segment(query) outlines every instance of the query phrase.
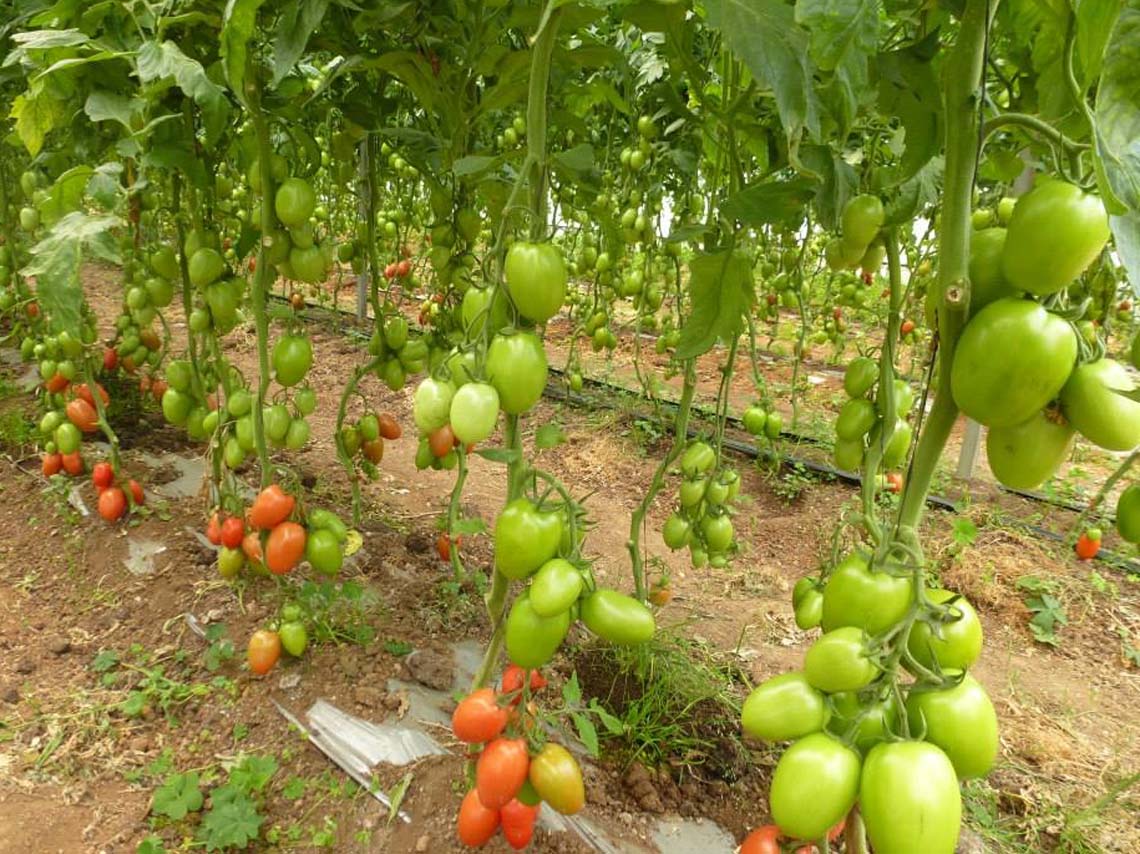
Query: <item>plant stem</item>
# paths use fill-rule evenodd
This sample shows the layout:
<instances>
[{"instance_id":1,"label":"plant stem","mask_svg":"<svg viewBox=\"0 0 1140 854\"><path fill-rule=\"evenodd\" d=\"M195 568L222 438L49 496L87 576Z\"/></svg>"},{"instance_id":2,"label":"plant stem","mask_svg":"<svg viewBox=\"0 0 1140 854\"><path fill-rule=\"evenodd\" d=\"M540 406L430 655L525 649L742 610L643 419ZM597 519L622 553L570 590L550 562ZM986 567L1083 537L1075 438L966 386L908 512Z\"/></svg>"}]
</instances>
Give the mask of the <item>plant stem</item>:
<instances>
[{"instance_id":1,"label":"plant stem","mask_svg":"<svg viewBox=\"0 0 1140 854\"><path fill-rule=\"evenodd\" d=\"M652 503L664 485L665 474L686 446L689 417L696 389L696 378L695 361L691 359L685 362L684 384L674 421L674 435L671 447L656 469L644 496L632 516L627 547L630 554L636 595L643 603L647 598L647 589L640 545L640 538L645 518Z\"/></svg>"},{"instance_id":2,"label":"plant stem","mask_svg":"<svg viewBox=\"0 0 1140 854\"><path fill-rule=\"evenodd\" d=\"M951 395L951 368L955 346L966 320L969 303L968 261L971 226L970 212L979 146L978 92L983 70L985 46L989 20L986 16L997 8L991 0L967 0L960 24L958 38L944 69L944 106L946 117L945 173L942 212L942 227L939 233L939 355L938 386L934 403L919 440L905 486L898 519L899 529L915 530L921 518L936 466L958 416L958 409Z\"/></svg>"}]
</instances>

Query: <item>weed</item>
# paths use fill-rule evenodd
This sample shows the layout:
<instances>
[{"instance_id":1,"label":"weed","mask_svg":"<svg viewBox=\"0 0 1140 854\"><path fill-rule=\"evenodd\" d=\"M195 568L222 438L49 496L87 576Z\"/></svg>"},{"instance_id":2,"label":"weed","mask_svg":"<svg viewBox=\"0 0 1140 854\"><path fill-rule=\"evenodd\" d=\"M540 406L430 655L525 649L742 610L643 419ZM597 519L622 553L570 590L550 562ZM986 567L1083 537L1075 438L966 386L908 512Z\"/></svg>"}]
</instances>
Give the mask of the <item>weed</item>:
<instances>
[{"instance_id":1,"label":"weed","mask_svg":"<svg viewBox=\"0 0 1140 854\"><path fill-rule=\"evenodd\" d=\"M797 461L780 468L774 475L769 478L769 484L774 494L778 496L785 504L790 505L799 499L816 481L814 475L804 466Z\"/></svg>"},{"instance_id":2,"label":"weed","mask_svg":"<svg viewBox=\"0 0 1140 854\"><path fill-rule=\"evenodd\" d=\"M1029 625L1035 639L1040 642L1053 646L1059 645L1060 641L1057 635L1058 628L1067 624L1068 620L1063 604L1057 596L1059 588L1056 582L1032 576L1024 576L1016 582L1016 587L1030 594L1025 600L1026 607L1033 613Z\"/></svg>"}]
</instances>

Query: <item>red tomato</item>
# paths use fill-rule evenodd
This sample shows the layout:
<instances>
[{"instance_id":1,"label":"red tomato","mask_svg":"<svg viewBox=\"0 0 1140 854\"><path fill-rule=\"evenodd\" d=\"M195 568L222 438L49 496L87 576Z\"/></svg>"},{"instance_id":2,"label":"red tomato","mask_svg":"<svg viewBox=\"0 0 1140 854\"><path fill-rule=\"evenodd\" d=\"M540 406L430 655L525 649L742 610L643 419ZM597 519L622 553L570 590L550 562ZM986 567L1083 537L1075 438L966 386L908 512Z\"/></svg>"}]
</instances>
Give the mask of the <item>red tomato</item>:
<instances>
[{"instance_id":1,"label":"red tomato","mask_svg":"<svg viewBox=\"0 0 1140 854\"><path fill-rule=\"evenodd\" d=\"M84 382L75 386L73 390L78 398L83 400L93 408L95 407L95 402L94 397L89 387ZM110 401L109 395L103 386L97 383L96 386L103 405L107 406Z\"/></svg>"},{"instance_id":2,"label":"red tomato","mask_svg":"<svg viewBox=\"0 0 1140 854\"><path fill-rule=\"evenodd\" d=\"M162 397L168 389L169 386L166 380L159 378L155 378L151 384L150 391L153 398L156 402L160 402Z\"/></svg>"},{"instance_id":3,"label":"red tomato","mask_svg":"<svg viewBox=\"0 0 1140 854\"><path fill-rule=\"evenodd\" d=\"M57 452L52 454L44 454L42 458L42 472L45 476L49 477L58 473L62 468L62 455Z\"/></svg>"},{"instance_id":4,"label":"red tomato","mask_svg":"<svg viewBox=\"0 0 1140 854\"><path fill-rule=\"evenodd\" d=\"M273 574L285 574L294 568L304 555L306 539L306 531L299 523L285 521L275 526L270 533L266 545L266 565Z\"/></svg>"},{"instance_id":5,"label":"red tomato","mask_svg":"<svg viewBox=\"0 0 1140 854\"><path fill-rule=\"evenodd\" d=\"M437 537L436 546L438 555L443 562L450 562L451 556L451 550L453 545L457 550L461 545L461 537L457 536L453 538L449 538L445 532L441 532Z\"/></svg>"},{"instance_id":6,"label":"red tomato","mask_svg":"<svg viewBox=\"0 0 1140 854\"><path fill-rule=\"evenodd\" d=\"M114 477L113 469L110 463L103 461L95 464L92 470L92 482L96 489L100 491L109 487L112 485Z\"/></svg>"},{"instance_id":7,"label":"red tomato","mask_svg":"<svg viewBox=\"0 0 1140 854\"><path fill-rule=\"evenodd\" d=\"M491 809L500 809L516 797L527 778L529 767L529 758L526 739L499 738L490 742L481 753L476 765L476 790L483 805Z\"/></svg>"},{"instance_id":8,"label":"red tomato","mask_svg":"<svg viewBox=\"0 0 1140 854\"><path fill-rule=\"evenodd\" d=\"M402 434L402 429L400 425L393 416L387 413L383 413L378 416L380 435L383 439L391 440L400 438Z\"/></svg>"},{"instance_id":9,"label":"red tomato","mask_svg":"<svg viewBox=\"0 0 1140 854\"><path fill-rule=\"evenodd\" d=\"M71 453L62 455L62 463L64 471L71 476L80 476L84 471L84 463L80 452L78 450Z\"/></svg>"},{"instance_id":10,"label":"red tomato","mask_svg":"<svg viewBox=\"0 0 1140 854\"><path fill-rule=\"evenodd\" d=\"M407 259L399 261L396 265L396 276L402 278L407 277L411 270L411 264Z\"/></svg>"},{"instance_id":11,"label":"red tomato","mask_svg":"<svg viewBox=\"0 0 1140 854\"><path fill-rule=\"evenodd\" d=\"M452 718L453 733L459 740L470 744L487 742L497 737L505 727L508 716L508 710L498 705L495 693L491 688L483 688L475 691L466 697L457 705Z\"/></svg>"},{"instance_id":12,"label":"red tomato","mask_svg":"<svg viewBox=\"0 0 1140 854\"><path fill-rule=\"evenodd\" d=\"M511 705L516 705L521 701L524 676L527 671L515 664L510 664L504 671L501 683L501 694L512 696L510 700ZM539 670L530 670L530 692L534 693L545 687L548 683Z\"/></svg>"},{"instance_id":13,"label":"red tomato","mask_svg":"<svg viewBox=\"0 0 1140 854\"><path fill-rule=\"evenodd\" d=\"M538 814L541 807L541 802L532 806L525 804L514 798L500 810L500 818L504 837L512 848L516 850L521 850L527 847L533 836L534 829Z\"/></svg>"},{"instance_id":14,"label":"red tomato","mask_svg":"<svg viewBox=\"0 0 1140 854\"><path fill-rule=\"evenodd\" d=\"M219 542L226 547L233 549L239 548L245 535L245 527L243 521L238 517L231 517L225 519L221 524L219 534Z\"/></svg>"},{"instance_id":15,"label":"red tomato","mask_svg":"<svg viewBox=\"0 0 1140 854\"><path fill-rule=\"evenodd\" d=\"M259 532L253 529L244 536L242 543L242 550L248 560L255 564L260 564L263 558Z\"/></svg>"},{"instance_id":16,"label":"red tomato","mask_svg":"<svg viewBox=\"0 0 1140 854\"><path fill-rule=\"evenodd\" d=\"M67 387L69 383L67 379L57 372L43 385L48 392L56 393L61 391Z\"/></svg>"},{"instance_id":17,"label":"red tomato","mask_svg":"<svg viewBox=\"0 0 1140 854\"><path fill-rule=\"evenodd\" d=\"M886 474L886 485L887 491L897 494L901 493L904 481L901 473L897 472L890 472Z\"/></svg>"},{"instance_id":18,"label":"red tomato","mask_svg":"<svg viewBox=\"0 0 1140 854\"><path fill-rule=\"evenodd\" d=\"M779 854L780 850L779 840L780 834L779 828L775 825L765 825L751 832L742 842L738 854Z\"/></svg>"},{"instance_id":19,"label":"red tomato","mask_svg":"<svg viewBox=\"0 0 1140 854\"><path fill-rule=\"evenodd\" d=\"M130 479L128 485L133 501L136 506L141 506L145 504L145 496L143 488L139 482L134 479Z\"/></svg>"},{"instance_id":20,"label":"red tomato","mask_svg":"<svg viewBox=\"0 0 1140 854\"><path fill-rule=\"evenodd\" d=\"M295 499L290 495L284 492L279 485L273 484L261 491L250 508L249 517L250 522L254 527L263 529L274 528L288 518L295 506Z\"/></svg>"},{"instance_id":21,"label":"red tomato","mask_svg":"<svg viewBox=\"0 0 1140 854\"><path fill-rule=\"evenodd\" d=\"M396 274L396 263L389 263L384 270L384 276L389 279L395 278Z\"/></svg>"},{"instance_id":22,"label":"red tomato","mask_svg":"<svg viewBox=\"0 0 1140 854\"><path fill-rule=\"evenodd\" d=\"M913 320L907 319L900 324L900 333L902 336L906 336L913 332L915 328L915 324Z\"/></svg>"},{"instance_id":23,"label":"red tomato","mask_svg":"<svg viewBox=\"0 0 1140 854\"><path fill-rule=\"evenodd\" d=\"M84 433L93 433L97 428L98 417L94 406L80 396L68 402L66 409L66 414L69 420Z\"/></svg>"},{"instance_id":24,"label":"red tomato","mask_svg":"<svg viewBox=\"0 0 1140 854\"><path fill-rule=\"evenodd\" d=\"M111 347L106 347L103 356L103 366L105 371L114 371L117 367L119 361L117 351Z\"/></svg>"},{"instance_id":25,"label":"red tomato","mask_svg":"<svg viewBox=\"0 0 1140 854\"><path fill-rule=\"evenodd\" d=\"M222 543L221 532L222 528L218 511L214 511L211 515L209 519L206 531L206 536L210 543L214 545L219 545Z\"/></svg>"},{"instance_id":26,"label":"red tomato","mask_svg":"<svg viewBox=\"0 0 1140 854\"><path fill-rule=\"evenodd\" d=\"M429 436L429 446L433 455L439 459L445 456L456 446L456 439L454 433L451 428L450 424L446 424L431 432Z\"/></svg>"},{"instance_id":27,"label":"red tomato","mask_svg":"<svg viewBox=\"0 0 1140 854\"><path fill-rule=\"evenodd\" d=\"M103 519L109 522L114 522L121 518L125 511L127 505L125 495L120 487L108 487L99 496L97 506L98 512Z\"/></svg>"},{"instance_id":28,"label":"red tomato","mask_svg":"<svg viewBox=\"0 0 1140 854\"><path fill-rule=\"evenodd\" d=\"M480 847L485 844L492 838L499 826L500 818L499 810L486 808L480 801L475 789L471 789L464 798L459 811L457 825L458 835L462 843L471 847Z\"/></svg>"},{"instance_id":29,"label":"red tomato","mask_svg":"<svg viewBox=\"0 0 1140 854\"><path fill-rule=\"evenodd\" d=\"M1101 534L1099 530L1095 529L1090 529L1080 535L1075 547L1076 553L1080 560L1090 560L1094 558L1099 551L1101 543Z\"/></svg>"}]
</instances>

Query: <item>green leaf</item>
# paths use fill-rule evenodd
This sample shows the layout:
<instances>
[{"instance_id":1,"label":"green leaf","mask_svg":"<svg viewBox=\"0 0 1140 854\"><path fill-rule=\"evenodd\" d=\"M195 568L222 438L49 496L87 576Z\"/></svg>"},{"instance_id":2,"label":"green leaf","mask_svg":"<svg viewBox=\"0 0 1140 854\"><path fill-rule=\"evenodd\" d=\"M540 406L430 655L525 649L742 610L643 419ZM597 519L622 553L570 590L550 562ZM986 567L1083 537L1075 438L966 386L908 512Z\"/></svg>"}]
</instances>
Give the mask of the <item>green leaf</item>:
<instances>
[{"instance_id":1,"label":"green leaf","mask_svg":"<svg viewBox=\"0 0 1140 854\"><path fill-rule=\"evenodd\" d=\"M296 800L300 798L304 795L306 788L306 782L304 778L296 776L292 776L281 790L282 797L288 800Z\"/></svg>"},{"instance_id":2,"label":"green leaf","mask_svg":"<svg viewBox=\"0 0 1140 854\"><path fill-rule=\"evenodd\" d=\"M755 77L773 90L779 115L790 145L795 148L805 128L813 138L819 135L819 113L813 78L814 72L809 57L809 41L807 33L795 23L793 6L779 0L707 0L706 9L710 25L721 32L726 44L744 62Z\"/></svg>"},{"instance_id":3,"label":"green leaf","mask_svg":"<svg viewBox=\"0 0 1140 854\"><path fill-rule=\"evenodd\" d=\"M742 253L725 250L719 252L697 256L690 261L689 293L691 305L691 315L682 328L676 351L676 357L683 360L696 357L710 350L719 339L728 340L736 337L743 328L744 316L750 309L755 297L749 259Z\"/></svg>"},{"instance_id":4,"label":"green leaf","mask_svg":"<svg viewBox=\"0 0 1140 854\"><path fill-rule=\"evenodd\" d=\"M858 191L858 177L852 167L838 154L825 145L801 146L800 155L801 167L812 174L819 177L822 181L816 193L815 203L820 225L829 230L837 230L841 213L848 200Z\"/></svg>"},{"instance_id":5,"label":"green leaf","mask_svg":"<svg viewBox=\"0 0 1140 854\"><path fill-rule=\"evenodd\" d=\"M1079 0L1075 3L1077 20L1076 35L1077 54L1081 73L1081 78L1086 88L1092 85L1101 74L1107 41L1122 8L1122 0Z\"/></svg>"},{"instance_id":6,"label":"green leaf","mask_svg":"<svg viewBox=\"0 0 1140 854\"><path fill-rule=\"evenodd\" d=\"M1134 211L1123 215L1109 217L1110 227L1113 233L1115 249L1127 272L1134 294L1140 299L1140 212Z\"/></svg>"},{"instance_id":7,"label":"green leaf","mask_svg":"<svg viewBox=\"0 0 1140 854\"><path fill-rule=\"evenodd\" d=\"M572 148L553 154L551 158L555 165L573 172L586 172L594 168L594 150L591 145L584 143Z\"/></svg>"},{"instance_id":8,"label":"green leaf","mask_svg":"<svg viewBox=\"0 0 1140 854\"><path fill-rule=\"evenodd\" d=\"M879 24L879 5L877 0L798 0L795 5L795 21L806 28L810 34L811 56L822 70L831 71L844 62L848 56L864 57L875 52L877 47Z\"/></svg>"},{"instance_id":9,"label":"green leaf","mask_svg":"<svg viewBox=\"0 0 1140 854\"><path fill-rule=\"evenodd\" d=\"M15 96L9 115L14 119L17 135L29 153L34 157L38 155L42 149L45 138L50 131L64 122L66 115L65 105L59 98L48 92L42 83L32 84L27 93Z\"/></svg>"},{"instance_id":10,"label":"green leaf","mask_svg":"<svg viewBox=\"0 0 1140 854\"><path fill-rule=\"evenodd\" d=\"M452 529L452 533L456 535L460 535L473 536L487 532L487 526L483 519L476 517L458 519Z\"/></svg>"},{"instance_id":11,"label":"green leaf","mask_svg":"<svg viewBox=\"0 0 1140 854\"><path fill-rule=\"evenodd\" d=\"M879 88L878 93L879 110L887 117L897 117L905 130L905 149L899 165L884 186L892 186L907 180L940 151L942 135L941 127L942 115L941 89L931 63L914 46L880 55L878 59Z\"/></svg>"},{"instance_id":12,"label":"green leaf","mask_svg":"<svg viewBox=\"0 0 1140 854\"><path fill-rule=\"evenodd\" d=\"M555 423L542 424L536 431L535 436L535 446L536 450L543 450L555 447L566 442L566 436L560 424Z\"/></svg>"},{"instance_id":13,"label":"green leaf","mask_svg":"<svg viewBox=\"0 0 1140 854\"><path fill-rule=\"evenodd\" d=\"M114 210L125 191L121 179L123 164L116 162L111 162L100 165L85 186L84 193L104 209Z\"/></svg>"},{"instance_id":14,"label":"green leaf","mask_svg":"<svg viewBox=\"0 0 1140 854\"><path fill-rule=\"evenodd\" d=\"M92 122L99 122L111 120L119 122L129 132L133 132L133 119L141 114L147 104L143 99L129 97L116 93L100 90L91 93L85 102L84 111Z\"/></svg>"},{"instance_id":15,"label":"green leaf","mask_svg":"<svg viewBox=\"0 0 1140 854\"><path fill-rule=\"evenodd\" d=\"M288 0L280 14L273 49L273 65L272 86L275 87L291 70L303 54L310 36L323 19L328 5L328 0Z\"/></svg>"},{"instance_id":16,"label":"green leaf","mask_svg":"<svg viewBox=\"0 0 1140 854\"><path fill-rule=\"evenodd\" d=\"M248 793L260 792L268 783L276 772L278 767L276 759L270 755L251 755L243 758L241 762L230 770L229 781L230 785L235 786Z\"/></svg>"},{"instance_id":17,"label":"green leaf","mask_svg":"<svg viewBox=\"0 0 1140 854\"><path fill-rule=\"evenodd\" d=\"M591 698L589 706L590 711L596 715L608 732L612 735L622 735L625 731L625 726L622 720L611 714L601 706L596 698Z\"/></svg>"},{"instance_id":18,"label":"green leaf","mask_svg":"<svg viewBox=\"0 0 1140 854\"><path fill-rule=\"evenodd\" d=\"M90 666L93 672L98 673L104 673L116 667L119 662L119 658L118 653L113 650L101 650L95 657Z\"/></svg>"},{"instance_id":19,"label":"green leaf","mask_svg":"<svg viewBox=\"0 0 1140 854\"><path fill-rule=\"evenodd\" d=\"M387 793L390 802L387 823L390 825L398 815L400 811L400 807L405 797L413 779L413 772L408 771Z\"/></svg>"},{"instance_id":20,"label":"green leaf","mask_svg":"<svg viewBox=\"0 0 1140 854\"><path fill-rule=\"evenodd\" d=\"M456 177L481 174L492 168L497 162L498 158L484 155L469 155L456 160L452 166L452 170Z\"/></svg>"},{"instance_id":21,"label":"green leaf","mask_svg":"<svg viewBox=\"0 0 1140 854\"><path fill-rule=\"evenodd\" d=\"M721 207L721 214L729 219L737 219L747 225L755 227L771 224L799 225L803 220L805 207L815 193L818 182L804 176L798 176L788 180L769 180L746 187L730 196Z\"/></svg>"},{"instance_id":22,"label":"green leaf","mask_svg":"<svg viewBox=\"0 0 1140 854\"><path fill-rule=\"evenodd\" d=\"M138 52L137 63L138 75L141 82L146 83L172 78L176 85L202 108L207 143L217 139L223 128L229 105L222 88L211 80L200 63L184 54L174 42L167 40L160 43L152 41L144 43Z\"/></svg>"},{"instance_id":23,"label":"green leaf","mask_svg":"<svg viewBox=\"0 0 1140 854\"><path fill-rule=\"evenodd\" d=\"M47 236L31 249L32 261L22 269L23 276L36 276L36 291L53 331L65 331L78 338L81 334L81 321L80 308L83 303L83 290L79 275L86 251L102 257L118 255L110 231L123 225L121 218L108 215L93 216L80 211L68 214L58 221Z\"/></svg>"},{"instance_id":24,"label":"green leaf","mask_svg":"<svg viewBox=\"0 0 1140 854\"><path fill-rule=\"evenodd\" d=\"M474 451L477 455L489 461L506 464L510 464L519 458L520 454L517 449L495 448L484 448Z\"/></svg>"},{"instance_id":25,"label":"green leaf","mask_svg":"<svg viewBox=\"0 0 1140 854\"><path fill-rule=\"evenodd\" d=\"M562 697L563 701L566 706L575 706L579 704L581 700L581 689L577 677L576 672L572 672L570 679L563 684L562 691Z\"/></svg>"},{"instance_id":26,"label":"green leaf","mask_svg":"<svg viewBox=\"0 0 1140 854\"><path fill-rule=\"evenodd\" d=\"M142 840L139 844L136 850L136 854L168 854L160 837L154 835L150 835Z\"/></svg>"},{"instance_id":27,"label":"green leaf","mask_svg":"<svg viewBox=\"0 0 1140 854\"><path fill-rule=\"evenodd\" d=\"M1121 12L1109 38L1095 104L1095 140L1098 165L1097 174L1101 192L1111 213L1124 214L1126 209L1135 212L1140 211L1140 0L1128 0Z\"/></svg>"},{"instance_id":28,"label":"green leaf","mask_svg":"<svg viewBox=\"0 0 1140 854\"><path fill-rule=\"evenodd\" d=\"M193 772L173 775L155 792L152 803L151 812L156 815L165 816L177 821L185 817L188 813L200 810L203 804L203 796L199 788L200 782L198 774Z\"/></svg>"},{"instance_id":29,"label":"green leaf","mask_svg":"<svg viewBox=\"0 0 1140 854\"><path fill-rule=\"evenodd\" d=\"M597 732L595 726L588 716L580 712L572 712L571 715L580 741L592 757L598 757L600 753Z\"/></svg>"},{"instance_id":30,"label":"green leaf","mask_svg":"<svg viewBox=\"0 0 1140 854\"><path fill-rule=\"evenodd\" d=\"M264 0L227 0L223 16L223 26L220 39L220 52L226 77L231 89L239 99L244 101L245 68L248 50L248 43L257 26L257 13Z\"/></svg>"},{"instance_id":31,"label":"green leaf","mask_svg":"<svg viewBox=\"0 0 1140 854\"><path fill-rule=\"evenodd\" d=\"M220 804L218 794L229 787L221 787L212 794L214 807L204 815L198 831L198 837L205 845L207 851L222 851L228 848L245 849L249 843L258 838L264 817L260 815L254 802L246 795L239 791L227 793Z\"/></svg>"}]
</instances>

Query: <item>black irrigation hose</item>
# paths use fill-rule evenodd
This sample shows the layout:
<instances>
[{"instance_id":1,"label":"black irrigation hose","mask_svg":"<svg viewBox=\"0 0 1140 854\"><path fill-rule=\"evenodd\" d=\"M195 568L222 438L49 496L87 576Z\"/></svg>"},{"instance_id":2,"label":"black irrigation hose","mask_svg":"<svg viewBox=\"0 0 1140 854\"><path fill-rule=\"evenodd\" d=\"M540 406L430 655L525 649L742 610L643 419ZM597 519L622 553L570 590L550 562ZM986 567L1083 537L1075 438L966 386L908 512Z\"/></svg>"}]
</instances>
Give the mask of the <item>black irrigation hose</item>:
<instances>
[{"instance_id":1,"label":"black irrigation hose","mask_svg":"<svg viewBox=\"0 0 1140 854\"><path fill-rule=\"evenodd\" d=\"M763 451L752 444L725 437L724 446L735 453L753 459L763 457L767 459L779 458L781 464L802 468L856 486L862 481L858 474L838 469L829 465L772 451ZM999 484L998 489L1031 501L1080 514L1086 508L1075 503L1057 501L1041 493L1007 488ZM1117 553L1101 549L1094 559L1104 562L1132 576L1140 577L1140 563ZM549 382L543 396L581 406L596 404L595 400ZM607 381L584 377L583 382L605 391L609 397L624 396L645 400L643 394ZM1010 526L1054 542L1065 542L1064 536L1036 525L1009 519ZM355 313L334 306L328 307L306 301L306 314L316 321L318 312L355 317ZM827 448L829 443L815 437L800 435L784 430L780 436L798 444L804 444ZM925 502L936 509L955 512L957 503L943 496L928 494ZM716 416L708 406L693 406L693 411L704 417ZM679 404L671 400L659 399L658 404L675 410ZM741 426L741 419L729 415L727 420L737 426ZM549 372L564 377L564 371L552 366ZM286 297L270 294L270 298L283 302L289 302ZM697 435L697 431L689 427L689 437Z\"/></svg>"},{"instance_id":2,"label":"black irrigation hose","mask_svg":"<svg viewBox=\"0 0 1140 854\"><path fill-rule=\"evenodd\" d=\"M739 455L752 459L778 459L781 465L804 469L856 486L862 482L859 474L839 469L829 465L770 450L762 450L754 444L726 437L723 441L723 447ZM547 397L584 407L597 405L598 400L566 389L549 382L543 394ZM1101 561L1132 576L1140 577L1140 563L1114 552L1101 549L1094 559ZM1062 535L1033 524L1010 519L1007 524L1028 533L1055 542L1064 542L1066 538ZM928 494L925 503L936 509L953 512L957 512L957 503L943 496ZM609 386L627 395L641 397L635 393L608 383L594 381L597 385ZM1052 503L1043 497L1035 499L1032 493L1020 493L1013 490L1006 490L1012 493L1022 495L1034 500ZM687 432L690 438L700 435L700 431L690 426Z\"/></svg>"}]
</instances>

